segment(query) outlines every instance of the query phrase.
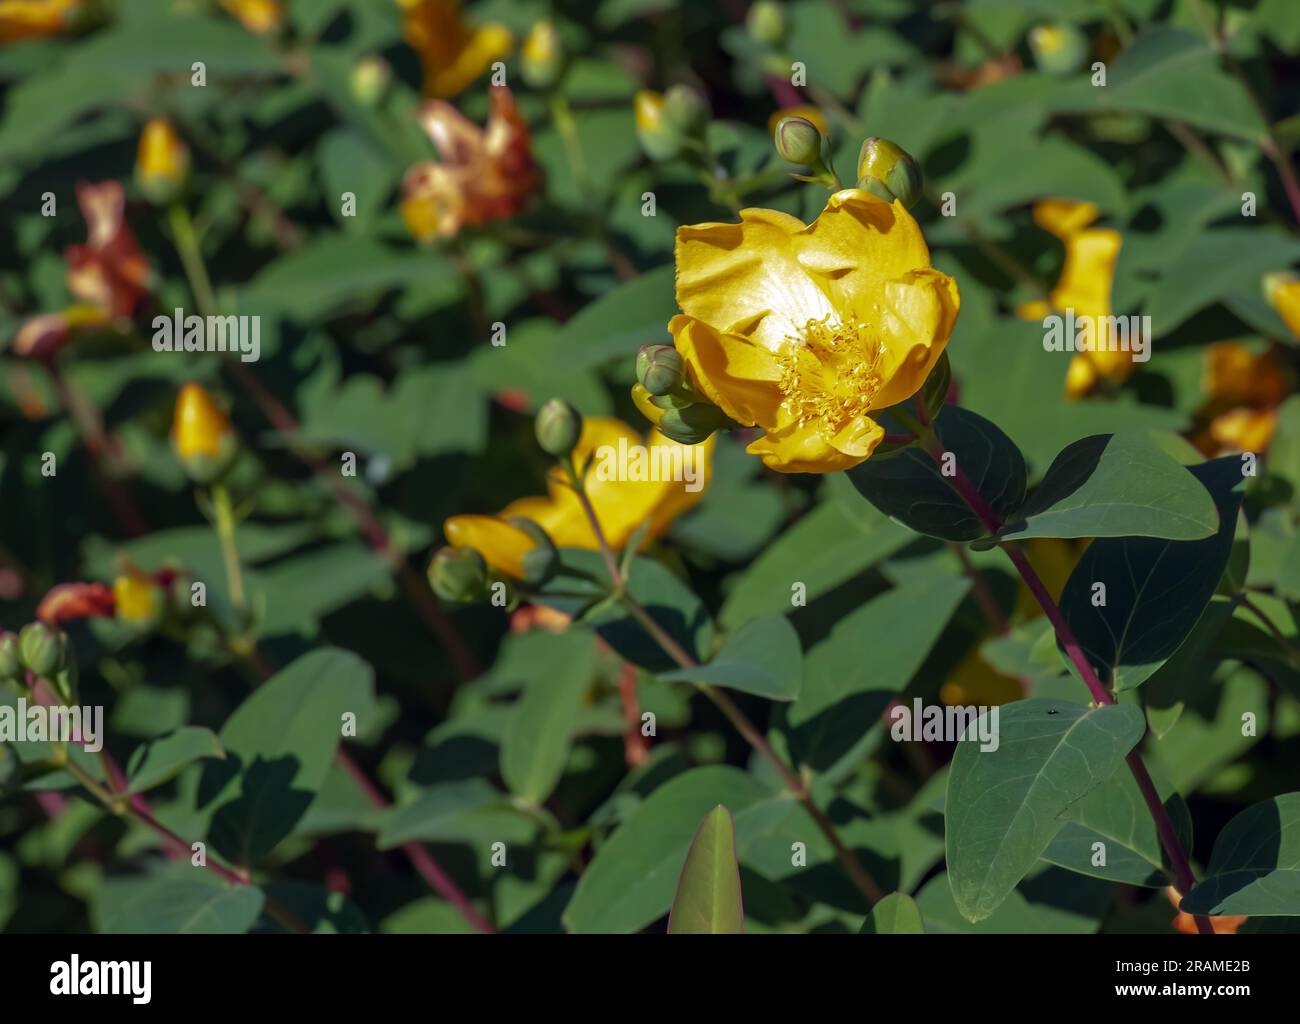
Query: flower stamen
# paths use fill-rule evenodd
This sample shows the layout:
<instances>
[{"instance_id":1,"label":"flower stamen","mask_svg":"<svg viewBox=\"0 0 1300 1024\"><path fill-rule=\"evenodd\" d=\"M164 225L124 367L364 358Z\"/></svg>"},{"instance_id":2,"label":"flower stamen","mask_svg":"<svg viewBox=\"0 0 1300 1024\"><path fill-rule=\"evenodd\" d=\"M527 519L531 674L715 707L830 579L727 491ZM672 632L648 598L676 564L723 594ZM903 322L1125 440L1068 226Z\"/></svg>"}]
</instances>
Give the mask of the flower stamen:
<instances>
[{"instance_id":1,"label":"flower stamen","mask_svg":"<svg viewBox=\"0 0 1300 1024\"><path fill-rule=\"evenodd\" d=\"M799 334L790 336L788 342L775 356L782 371L778 386L786 398L781 407L795 417L799 428L813 423L825 439L833 437L852 421L867 414L882 384L880 361L885 346L866 322L843 323L830 314L822 318L806 320Z\"/></svg>"}]
</instances>

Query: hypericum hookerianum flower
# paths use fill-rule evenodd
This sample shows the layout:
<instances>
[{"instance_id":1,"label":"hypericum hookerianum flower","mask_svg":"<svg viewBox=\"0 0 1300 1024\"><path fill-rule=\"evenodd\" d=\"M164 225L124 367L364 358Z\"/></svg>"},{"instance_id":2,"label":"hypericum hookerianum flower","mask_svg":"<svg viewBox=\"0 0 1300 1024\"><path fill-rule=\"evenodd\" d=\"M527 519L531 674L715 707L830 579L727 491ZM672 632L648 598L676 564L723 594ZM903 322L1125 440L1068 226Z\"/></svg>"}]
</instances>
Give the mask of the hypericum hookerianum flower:
<instances>
[{"instance_id":1,"label":"hypericum hookerianum flower","mask_svg":"<svg viewBox=\"0 0 1300 1024\"><path fill-rule=\"evenodd\" d=\"M179 459L191 478L200 483L207 483L216 479L230 464L238 450L238 438L229 420L204 389L196 383L189 383L182 388L177 397L172 428L172 441Z\"/></svg>"},{"instance_id":2,"label":"hypericum hookerianum flower","mask_svg":"<svg viewBox=\"0 0 1300 1024\"><path fill-rule=\"evenodd\" d=\"M429 101L421 111L421 122L441 158L410 167L403 182L402 216L411 234L420 242L456 235L462 228L513 215L521 209L537 184L537 169L532 156L530 132L506 86L491 89L491 114L483 130L442 100Z\"/></svg>"},{"instance_id":3,"label":"hypericum hookerianum flower","mask_svg":"<svg viewBox=\"0 0 1300 1024\"><path fill-rule=\"evenodd\" d=\"M403 11L403 34L406 41L419 55L424 71L425 94L437 97L451 97L459 94L492 65L509 54L513 46L513 37L507 26L494 22L472 28L463 21L459 0L396 0Z\"/></svg>"},{"instance_id":4,"label":"hypericum hookerianum flower","mask_svg":"<svg viewBox=\"0 0 1300 1024\"><path fill-rule=\"evenodd\" d=\"M31 38L41 38L59 34L67 28L83 4L83 0L0 0L0 43Z\"/></svg>"},{"instance_id":5,"label":"hypericum hookerianum flower","mask_svg":"<svg viewBox=\"0 0 1300 1024\"><path fill-rule=\"evenodd\" d=\"M150 626L156 624L161 617L164 607L164 593L162 587L152 578L136 571L115 577L112 590L116 616L119 620L134 626Z\"/></svg>"},{"instance_id":6,"label":"hypericum hookerianum flower","mask_svg":"<svg viewBox=\"0 0 1300 1024\"><path fill-rule=\"evenodd\" d=\"M1263 282L1265 296L1295 336L1300 340L1300 277L1291 272L1277 272L1266 275Z\"/></svg>"},{"instance_id":7,"label":"hypericum hookerianum flower","mask_svg":"<svg viewBox=\"0 0 1300 1024\"><path fill-rule=\"evenodd\" d=\"M1065 247L1065 259L1059 280L1046 301L1039 300L1022 304L1017 310L1018 315L1027 319L1040 319L1072 308L1077 322L1092 320L1094 337L1102 336L1102 318L1111 315L1111 292L1122 238L1118 230L1090 227L1100 213L1095 204L1050 198L1036 203L1033 212L1035 223L1061 240ZM1131 351L1098 349L1074 353L1067 373L1066 390L1069 397L1082 397L1093 389L1100 377L1121 382L1132 372L1133 364Z\"/></svg>"},{"instance_id":8,"label":"hypericum hookerianum flower","mask_svg":"<svg viewBox=\"0 0 1300 1024\"><path fill-rule=\"evenodd\" d=\"M258 34L263 34L273 31L283 22L284 15L280 0L221 0L221 6L241 23L248 30Z\"/></svg>"},{"instance_id":9,"label":"hypericum hookerianum flower","mask_svg":"<svg viewBox=\"0 0 1300 1024\"><path fill-rule=\"evenodd\" d=\"M761 427L764 434L747 448L777 471L820 473L851 468L869 457L885 434L872 414L908 399L920 389L947 343L960 306L956 281L931 267L929 252L918 224L900 202L889 203L860 189L845 189L831 195L823 212L810 226L787 214L763 209L743 209L740 223L708 223L678 228L676 244L677 302L683 312L668 323L691 386L738 424Z\"/></svg>"},{"instance_id":10,"label":"hypericum hookerianum flower","mask_svg":"<svg viewBox=\"0 0 1300 1024\"><path fill-rule=\"evenodd\" d=\"M630 426L610 416L584 418L582 434L571 456L576 467L587 466L583 484L607 542L615 549L623 549L643 522L650 522L642 546L663 534L676 518L698 503L710 480L713 439L699 446L681 445L653 431L644 439ZM536 536L517 523L527 519L541 528L555 546L597 550L598 541L564 469L558 466L551 471L547 496L518 499L496 516L468 515L450 517L444 524L444 534L451 547L477 549L493 569L515 579L525 578L524 558L539 545ZM679 479L664 479L671 474L652 471L655 466L690 467ZM638 459L644 459L645 473L636 469ZM618 465L618 472L606 472Z\"/></svg>"},{"instance_id":11,"label":"hypericum hookerianum flower","mask_svg":"<svg viewBox=\"0 0 1300 1024\"><path fill-rule=\"evenodd\" d=\"M151 118L143 127L138 146L135 173L142 192L153 202L166 203L175 198L185 184L189 168L189 150L166 118Z\"/></svg>"},{"instance_id":12,"label":"hypericum hookerianum flower","mask_svg":"<svg viewBox=\"0 0 1300 1024\"><path fill-rule=\"evenodd\" d=\"M1278 408L1290 392L1290 382L1276 351L1270 348L1257 356L1239 341L1216 342L1206 347L1202 386L1206 399L1197 417L1202 426L1192 438L1198 449L1209 457L1229 452L1261 452L1269 446L1276 425Z\"/></svg>"}]
</instances>

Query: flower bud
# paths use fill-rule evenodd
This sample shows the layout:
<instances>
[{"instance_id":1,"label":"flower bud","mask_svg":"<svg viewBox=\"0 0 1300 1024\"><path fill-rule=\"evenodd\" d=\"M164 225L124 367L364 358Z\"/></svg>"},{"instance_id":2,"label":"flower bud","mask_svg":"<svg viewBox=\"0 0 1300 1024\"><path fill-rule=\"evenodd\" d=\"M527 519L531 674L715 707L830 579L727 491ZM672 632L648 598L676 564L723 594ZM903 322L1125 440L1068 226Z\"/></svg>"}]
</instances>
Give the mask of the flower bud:
<instances>
[{"instance_id":1,"label":"flower bud","mask_svg":"<svg viewBox=\"0 0 1300 1024\"><path fill-rule=\"evenodd\" d=\"M536 437L540 447L547 453L557 457L564 457L570 454L576 445L582 432L583 422L581 415L571 404L560 399L552 399L543 405L536 416L535 427Z\"/></svg>"},{"instance_id":2,"label":"flower bud","mask_svg":"<svg viewBox=\"0 0 1300 1024\"><path fill-rule=\"evenodd\" d=\"M649 90L641 90L636 93L634 100L637 136L643 150L652 160L661 161L672 159L681 151L682 141L680 134L671 128L664 115L665 98L662 94Z\"/></svg>"},{"instance_id":3,"label":"flower bud","mask_svg":"<svg viewBox=\"0 0 1300 1024\"><path fill-rule=\"evenodd\" d=\"M910 209L920 197L922 192L922 175L920 167L914 158L891 141L877 137L871 137L865 140L860 151L857 170L858 176L857 187L890 202L897 199Z\"/></svg>"},{"instance_id":4,"label":"flower bud","mask_svg":"<svg viewBox=\"0 0 1300 1024\"><path fill-rule=\"evenodd\" d=\"M435 554L428 571L428 579L435 594L442 600L452 603L470 603L485 600L487 595L487 563L479 552L472 548L458 548L444 547Z\"/></svg>"},{"instance_id":5,"label":"flower bud","mask_svg":"<svg viewBox=\"0 0 1300 1024\"><path fill-rule=\"evenodd\" d=\"M139 629L151 629L161 620L165 605L162 588L146 575L124 574L115 579L112 587L116 619Z\"/></svg>"},{"instance_id":6,"label":"flower bud","mask_svg":"<svg viewBox=\"0 0 1300 1024\"><path fill-rule=\"evenodd\" d=\"M758 42L771 46L777 46L783 41L786 31L786 19L783 7L773 0L758 0L750 6L745 23L746 29L751 37Z\"/></svg>"},{"instance_id":7,"label":"flower bud","mask_svg":"<svg viewBox=\"0 0 1300 1024\"><path fill-rule=\"evenodd\" d=\"M668 89L664 96L663 119L670 129L685 137L696 137L702 135L708 123L710 111L704 97L695 89L687 85L677 84Z\"/></svg>"},{"instance_id":8,"label":"flower bud","mask_svg":"<svg viewBox=\"0 0 1300 1024\"><path fill-rule=\"evenodd\" d=\"M1265 275L1263 282L1263 288L1266 299L1274 308L1295 336L1300 339L1300 278L1292 272L1275 272Z\"/></svg>"},{"instance_id":9,"label":"flower bud","mask_svg":"<svg viewBox=\"0 0 1300 1024\"><path fill-rule=\"evenodd\" d=\"M352 95L361 105L369 107L378 104L387 92L392 76L391 64L377 56L371 55L363 58L356 63L352 70L350 85Z\"/></svg>"},{"instance_id":10,"label":"flower bud","mask_svg":"<svg viewBox=\"0 0 1300 1024\"><path fill-rule=\"evenodd\" d=\"M554 84L562 71L564 58L560 36L552 21L542 20L534 24L525 39L522 48L521 72L525 82L533 88L544 89Z\"/></svg>"},{"instance_id":11,"label":"flower bud","mask_svg":"<svg viewBox=\"0 0 1300 1024\"><path fill-rule=\"evenodd\" d=\"M33 622L23 627L18 636L18 654L23 666L39 677L50 678L63 667L67 656L67 636L60 630L40 622Z\"/></svg>"},{"instance_id":12,"label":"flower bud","mask_svg":"<svg viewBox=\"0 0 1300 1024\"><path fill-rule=\"evenodd\" d=\"M716 406L706 402L697 402L689 405L664 409L657 423L658 430L670 439L683 444L698 444L704 442L718 430L736 425Z\"/></svg>"},{"instance_id":13,"label":"flower bud","mask_svg":"<svg viewBox=\"0 0 1300 1024\"><path fill-rule=\"evenodd\" d=\"M24 671L19 649L19 635L6 631L0 634L0 681L21 679Z\"/></svg>"},{"instance_id":14,"label":"flower bud","mask_svg":"<svg viewBox=\"0 0 1300 1024\"><path fill-rule=\"evenodd\" d=\"M639 350L636 363L637 379L650 395L663 396L681 387L684 381L684 366L680 355L672 345L646 345Z\"/></svg>"},{"instance_id":15,"label":"flower bud","mask_svg":"<svg viewBox=\"0 0 1300 1024\"><path fill-rule=\"evenodd\" d=\"M821 161L822 135L814 124L806 118L795 116L786 116L779 120L774 130L774 144L779 155L786 161L794 164L812 167Z\"/></svg>"},{"instance_id":16,"label":"flower bud","mask_svg":"<svg viewBox=\"0 0 1300 1024\"><path fill-rule=\"evenodd\" d=\"M191 479L199 483L211 483L220 477L230 465L238 451L238 438L229 420L200 385L191 383L185 385L178 395L175 407L172 431L173 444L178 457Z\"/></svg>"},{"instance_id":17,"label":"flower bud","mask_svg":"<svg viewBox=\"0 0 1300 1024\"><path fill-rule=\"evenodd\" d=\"M560 565L560 555L548 533L534 520L521 516L509 517L507 522L521 530L534 540L535 546L523 555L521 562L521 579L526 583L535 587L541 586L550 580L558 570Z\"/></svg>"},{"instance_id":18,"label":"flower bud","mask_svg":"<svg viewBox=\"0 0 1300 1024\"><path fill-rule=\"evenodd\" d=\"M146 123L139 140L135 172L137 182L143 194L152 202L159 205L170 203L181 193L188 177L190 160L188 148L175 132L169 121L164 118L153 118Z\"/></svg>"},{"instance_id":19,"label":"flower bud","mask_svg":"<svg viewBox=\"0 0 1300 1024\"><path fill-rule=\"evenodd\" d=\"M1028 33L1028 43L1036 64L1043 72L1053 75L1067 75L1079 70L1087 56L1088 40L1078 28L1071 24L1062 22L1037 26Z\"/></svg>"}]
</instances>

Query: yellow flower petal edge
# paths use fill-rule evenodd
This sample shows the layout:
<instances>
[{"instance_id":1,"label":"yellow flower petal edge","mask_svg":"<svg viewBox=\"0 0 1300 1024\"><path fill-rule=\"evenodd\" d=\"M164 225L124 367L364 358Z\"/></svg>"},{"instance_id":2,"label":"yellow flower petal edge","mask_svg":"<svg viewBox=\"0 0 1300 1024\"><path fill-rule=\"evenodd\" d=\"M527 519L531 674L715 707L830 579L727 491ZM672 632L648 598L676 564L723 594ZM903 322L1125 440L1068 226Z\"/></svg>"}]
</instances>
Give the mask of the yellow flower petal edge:
<instances>
[{"instance_id":1,"label":"yellow flower petal edge","mask_svg":"<svg viewBox=\"0 0 1300 1024\"><path fill-rule=\"evenodd\" d=\"M492 568L515 579L523 578L523 559L536 545L533 539L523 530L511 524L503 517L479 515L459 515L447 519L444 524L444 534L449 545L457 549L472 548L478 551Z\"/></svg>"},{"instance_id":2,"label":"yellow flower petal edge","mask_svg":"<svg viewBox=\"0 0 1300 1024\"><path fill-rule=\"evenodd\" d=\"M737 422L765 431L748 449L777 471L821 473L850 468L868 458L885 433L869 414L907 400L919 390L945 348L961 305L955 280L932 268L920 227L900 202L889 203L860 189L843 189L831 195L822 214L809 226L785 213L761 209L742 209L739 223L710 223L679 227L675 249L679 314L668 324L693 388Z\"/></svg>"}]
</instances>

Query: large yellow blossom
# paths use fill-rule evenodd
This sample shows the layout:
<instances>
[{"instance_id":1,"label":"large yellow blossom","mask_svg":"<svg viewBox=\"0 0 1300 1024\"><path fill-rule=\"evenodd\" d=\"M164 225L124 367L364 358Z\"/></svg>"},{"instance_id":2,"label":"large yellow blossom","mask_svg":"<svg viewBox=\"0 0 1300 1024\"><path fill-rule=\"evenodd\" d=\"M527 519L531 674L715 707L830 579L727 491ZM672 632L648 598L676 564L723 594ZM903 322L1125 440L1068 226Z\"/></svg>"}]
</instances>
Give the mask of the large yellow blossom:
<instances>
[{"instance_id":1,"label":"large yellow blossom","mask_svg":"<svg viewBox=\"0 0 1300 1024\"><path fill-rule=\"evenodd\" d=\"M1269 446L1276 423L1278 407L1290 392L1290 382L1275 351L1270 349L1257 356L1239 342L1227 341L1212 344L1206 348L1202 387L1206 399L1198 415L1204 426L1193 437L1194 444L1209 458L1227 452L1261 452Z\"/></svg>"},{"instance_id":2,"label":"large yellow blossom","mask_svg":"<svg viewBox=\"0 0 1300 1024\"><path fill-rule=\"evenodd\" d=\"M572 456L575 466L586 466L585 489L607 542L615 549L623 549L643 522L650 523L642 545L661 535L677 517L699 502L710 479L713 438L699 446L681 445L653 431L644 439L632 428L614 417L585 418L583 431ZM509 521L516 517L528 518L543 528L557 547L597 549L598 541L566 474L559 466L551 472L547 496L522 498L510 504L497 516L467 515L450 517L444 524L444 534L451 547L477 549L492 568L517 579L523 576L522 559L536 545L530 535ZM663 479L664 473L639 474L633 461L643 447L647 466L691 465L690 475L698 481ZM621 450L626 451L629 474L604 472L604 467L613 468ZM660 479L637 479L645 474Z\"/></svg>"},{"instance_id":3,"label":"large yellow blossom","mask_svg":"<svg viewBox=\"0 0 1300 1024\"><path fill-rule=\"evenodd\" d=\"M946 345L960 306L956 282L930 266L929 252L918 224L899 201L891 204L857 188L833 193L821 215L810 226L785 213L762 209L743 209L740 223L708 223L678 228L675 250L678 304L683 312L668 324L692 386L738 423L764 429L748 450L777 471L819 473L850 468L868 458L885 433L871 414L904 401L918 391Z\"/></svg>"},{"instance_id":4,"label":"large yellow blossom","mask_svg":"<svg viewBox=\"0 0 1300 1024\"><path fill-rule=\"evenodd\" d=\"M397 0L402 11L404 39L419 55L423 67L426 93L436 97L452 97L463 91L495 62L507 56L513 47L513 37L506 25L493 22L472 28L463 21L459 0Z\"/></svg>"},{"instance_id":5,"label":"large yellow blossom","mask_svg":"<svg viewBox=\"0 0 1300 1024\"><path fill-rule=\"evenodd\" d=\"M56 35L64 31L82 6L82 0L0 0L0 43L18 40Z\"/></svg>"},{"instance_id":6,"label":"large yellow blossom","mask_svg":"<svg viewBox=\"0 0 1300 1024\"><path fill-rule=\"evenodd\" d=\"M1023 304L1017 310L1018 315L1027 319L1039 319L1072 308L1077 322L1092 318L1094 339L1101 336L1099 318L1111 316L1111 295L1117 259L1122 242L1121 234L1113 229L1090 227L1100 212L1094 203L1049 198L1034 205L1033 215L1037 224L1060 239L1065 244L1065 259L1060 278L1046 301L1039 300ZM1133 366L1131 351L1101 351L1075 352L1067 374L1066 389L1070 397L1082 397L1091 391L1100 377L1120 381L1129 375Z\"/></svg>"}]
</instances>

